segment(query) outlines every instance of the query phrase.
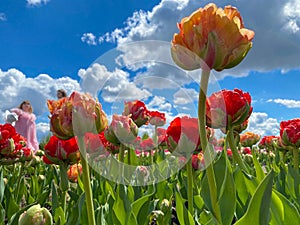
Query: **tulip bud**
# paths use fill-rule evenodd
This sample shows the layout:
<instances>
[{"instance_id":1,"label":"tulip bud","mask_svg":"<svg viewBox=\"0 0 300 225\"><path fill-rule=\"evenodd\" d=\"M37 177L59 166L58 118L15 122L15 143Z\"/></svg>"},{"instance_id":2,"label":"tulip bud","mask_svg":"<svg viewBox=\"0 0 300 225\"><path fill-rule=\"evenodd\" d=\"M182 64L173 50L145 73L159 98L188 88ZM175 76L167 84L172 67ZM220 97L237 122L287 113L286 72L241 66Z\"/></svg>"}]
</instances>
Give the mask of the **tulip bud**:
<instances>
[{"instance_id":1,"label":"tulip bud","mask_svg":"<svg viewBox=\"0 0 300 225\"><path fill-rule=\"evenodd\" d=\"M26 211L19 217L19 225L53 225L52 216L49 211L45 208L41 208L39 204L31 207Z\"/></svg>"},{"instance_id":2,"label":"tulip bud","mask_svg":"<svg viewBox=\"0 0 300 225\"><path fill-rule=\"evenodd\" d=\"M144 103L141 101L136 100L136 101L129 102L125 102L124 111L122 115L130 117L138 127L141 127L143 125L148 123L149 119L149 112L146 107Z\"/></svg>"},{"instance_id":3,"label":"tulip bud","mask_svg":"<svg viewBox=\"0 0 300 225\"><path fill-rule=\"evenodd\" d=\"M125 116L113 115L112 121L109 127L105 130L104 134L106 139L110 142L117 145L121 143L126 145L129 144L133 143L137 136L138 132L138 128L137 126L129 116Z\"/></svg>"}]
</instances>

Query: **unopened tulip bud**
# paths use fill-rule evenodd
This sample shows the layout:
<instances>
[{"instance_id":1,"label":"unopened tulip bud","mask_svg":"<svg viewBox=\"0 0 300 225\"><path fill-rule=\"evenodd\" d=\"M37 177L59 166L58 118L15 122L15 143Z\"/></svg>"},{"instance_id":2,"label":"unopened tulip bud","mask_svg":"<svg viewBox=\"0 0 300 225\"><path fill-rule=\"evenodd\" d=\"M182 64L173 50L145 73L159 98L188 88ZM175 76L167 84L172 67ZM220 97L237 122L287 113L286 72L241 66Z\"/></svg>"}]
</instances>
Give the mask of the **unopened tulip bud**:
<instances>
[{"instance_id":1,"label":"unopened tulip bud","mask_svg":"<svg viewBox=\"0 0 300 225\"><path fill-rule=\"evenodd\" d=\"M31 207L20 216L18 225L53 225L52 216L49 211L45 208L41 208L39 204Z\"/></svg>"}]
</instances>

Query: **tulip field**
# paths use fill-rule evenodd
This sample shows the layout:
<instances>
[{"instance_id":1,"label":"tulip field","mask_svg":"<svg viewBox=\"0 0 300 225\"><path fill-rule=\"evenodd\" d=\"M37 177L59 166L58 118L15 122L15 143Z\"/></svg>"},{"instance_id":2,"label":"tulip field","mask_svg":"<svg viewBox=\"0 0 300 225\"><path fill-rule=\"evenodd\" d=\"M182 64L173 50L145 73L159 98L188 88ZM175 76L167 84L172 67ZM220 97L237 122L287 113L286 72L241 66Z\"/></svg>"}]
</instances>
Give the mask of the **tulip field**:
<instances>
[{"instance_id":1,"label":"tulip field","mask_svg":"<svg viewBox=\"0 0 300 225\"><path fill-rule=\"evenodd\" d=\"M209 4L183 19L178 25L179 33L174 35L170 52L174 61L180 67L187 70L202 69L198 105L198 117L182 116L175 117L167 125L166 114L162 112L149 110L142 100L125 101L122 114L113 114L110 122L100 102L87 93L73 92L70 96L57 100L47 100L51 135L42 140L37 151L26 147L26 139L17 133L13 125L8 123L0 124L0 225L65 225L156 225L176 224L185 225L293 225L300 224L300 171L299 163L300 145L300 118L292 118L286 121L281 121L277 136L263 136L247 130L248 122L253 110L251 103L251 93L245 92L237 87L233 90L224 89L207 96L208 82L211 70L221 71L236 66L244 59L251 48L254 32L245 28L240 14L235 7L228 6L223 9L217 8L215 4ZM153 132L145 133L140 132L143 127L151 128ZM217 131L223 134L221 138L216 135Z\"/></svg>"}]
</instances>

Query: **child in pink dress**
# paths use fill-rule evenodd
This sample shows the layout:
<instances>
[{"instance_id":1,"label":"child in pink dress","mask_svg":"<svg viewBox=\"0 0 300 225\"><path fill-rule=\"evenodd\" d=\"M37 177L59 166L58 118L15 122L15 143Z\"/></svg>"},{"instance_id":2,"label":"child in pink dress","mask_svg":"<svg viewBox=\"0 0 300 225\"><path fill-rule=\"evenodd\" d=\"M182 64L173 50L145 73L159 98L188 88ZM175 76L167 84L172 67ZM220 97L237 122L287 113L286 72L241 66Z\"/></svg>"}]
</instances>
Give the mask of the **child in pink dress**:
<instances>
[{"instance_id":1,"label":"child in pink dress","mask_svg":"<svg viewBox=\"0 0 300 225\"><path fill-rule=\"evenodd\" d=\"M36 125L35 123L36 117L33 113L33 109L29 101L23 101L18 108L14 108L10 111L13 112L17 114L18 115L18 119L15 123L15 128L17 132L26 138L27 142L27 147L31 148L35 153L39 148L39 147L36 134Z\"/></svg>"}]
</instances>

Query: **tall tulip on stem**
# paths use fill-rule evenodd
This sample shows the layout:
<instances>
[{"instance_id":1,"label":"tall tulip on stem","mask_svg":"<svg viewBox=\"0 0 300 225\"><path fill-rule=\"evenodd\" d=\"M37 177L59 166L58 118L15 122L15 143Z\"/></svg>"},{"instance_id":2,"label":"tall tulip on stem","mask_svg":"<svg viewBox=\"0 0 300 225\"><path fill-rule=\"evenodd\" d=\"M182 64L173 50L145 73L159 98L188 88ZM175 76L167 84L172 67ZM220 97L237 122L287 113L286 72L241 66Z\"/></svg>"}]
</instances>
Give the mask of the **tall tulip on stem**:
<instances>
[{"instance_id":1,"label":"tall tulip on stem","mask_svg":"<svg viewBox=\"0 0 300 225\"><path fill-rule=\"evenodd\" d=\"M249 172L247 167L246 167L239 154L235 142L234 134L235 130L238 133L247 127L247 120L252 113L251 100L251 96L243 91L238 89L232 90L222 90L214 93L209 97L207 98L206 105L206 110L207 124L209 127L221 129L223 132L227 134L229 145L232 151L234 160L237 162L240 168L247 172Z\"/></svg>"},{"instance_id":2,"label":"tall tulip on stem","mask_svg":"<svg viewBox=\"0 0 300 225\"><path fill-rule=\"evenodd\" d=\"M189 70L202 69L198 107L199 130L203 152L207 151L208 143L205 126L206 128L206 97L209 78L211 70L221 71L225 69L231 68L239 64L244 58L252 46L252 40L254 36L254 32L245 28L240 14L237 9L231 6L226 6L224 9L218 8L215 4L211 3L202 8L198 9L189 16L183 19L178 25L180 32L173 37L171 52L174 62L184 69ZM213 167L210 163L207 168L207 173L209 185L212 206L214 215L220 224L222 224L222 220L219 206L217 200L217 191ZM193 201L189 198L190 212L193 213Z\"/></svg>"},{"instance_id":3,"label":"tall tulip on stem","mask_svg":"<svg viewBox=\"0 0 300 225\"><path fill-rule=\"evenodd\" d=\"M293 165L295 170L299 175L299 163L300 143L300 118L296 118L291 120L286 121L282 121L280 124L280 136L282 141L284 145L289 146L293 149Z\"/></svg>"},{"instance_id":4,"label":"tall tulip on stem","mask_svg":"<svg viewBox=\"0 0 300 225\"><path fill-rule=\"evenodd\" d=\"M82 173L84 189L86 194L86 202L89 225L96 225L95 218L90 178L89 166L87 160L86 148L84 138L86 133L101 133L107 125L107 118L100 103L96 101L88 94L81 94L77 92L73 92L70 96L63 101L59 101L59 105L52 101L48 101L48 107L51 113L50 124L50 128L54 135L62 139L68 139L74 137L76 134L79 149L82 167Z\"/></svg>"}]
</instances>

